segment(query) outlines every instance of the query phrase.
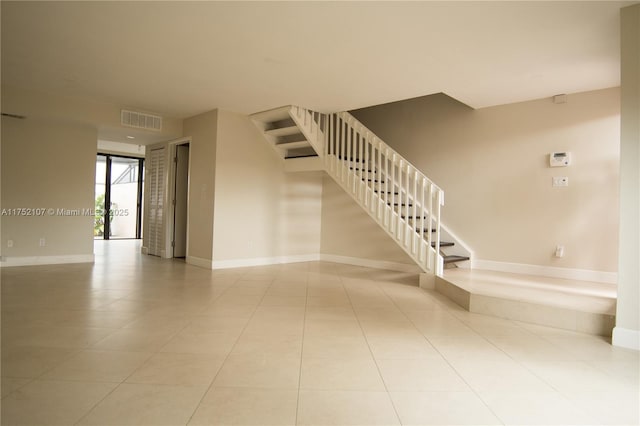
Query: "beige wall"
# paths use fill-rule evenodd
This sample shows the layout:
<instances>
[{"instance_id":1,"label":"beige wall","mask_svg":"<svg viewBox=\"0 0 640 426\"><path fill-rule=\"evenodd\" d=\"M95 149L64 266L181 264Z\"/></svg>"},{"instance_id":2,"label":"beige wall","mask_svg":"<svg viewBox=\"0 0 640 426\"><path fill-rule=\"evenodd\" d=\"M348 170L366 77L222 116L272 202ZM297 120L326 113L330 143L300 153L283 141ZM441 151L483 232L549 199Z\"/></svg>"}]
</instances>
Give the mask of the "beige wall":
<instances>
[{"instance_id":1,"label":"beige wall","mask_svg":"<svg viewBox=\"0 0 640 426\"><path fill-rule=\"evenodd\" d=\"M415 266L415 264L381 227L329 176L325 174L322 197L322 223L321 254L326 255L332 255L377 261L400 263Z\"/></svg>"},{"instance_id":2,"label":"beige wall","mask_svg":"<svg viewBox=\"0 0 640 426\"><path fill-rule=\"evenodd\" d=\"M620 146L621 150L620 175L620 228L618 294L616 321L613 338L613 344L640 349L640 172L640 4L622 9L621 16L622 39L621 132Z\"/></svg>"},{"instance_id":3,"label":"beige wall","mask_svg":"<svg viewBox=\"0 0 640 426\"><path fill-rule=\"evenodd\" d=\"M121 109L139 110L137 108L124 105L120 105L71 96L62 96L20 88L2 86L3 102L5 98L11 100L11 113L60 121L82 123L95 127L102 136L102 139L113 140L112 137L126 134L135 135L138 141L149 143L169 140L179 137L182 133L182 119L163 117L162 132L141 129L127 128L120 125L120 113Z\"/></svg>"},{"instance_id":4,"label":"beige wall","mask_svg":"<svg viewBox=\"0 0 640 426\"><path fill-rule=\"evenodd\" d=\"M474 110L442 94L413 99L354 111L356 117L443 188L445 192L444 223L473 249L477 259L505 262L604 271L617 271L617 259L619 128L619 90L615 88L570 95L566 104L554 104L551 99L546 99ZM549 168L547 155L554 151L572 151L574 165L564 168ZM552 188L552 176L569 176L569 188ZM565 258L554 258L555 245L565 246Z\"/></svg>"},{"instance_id":5,"label":"beige wall","mask_svg":"<svg viewBox=\"0 0 640 426\"><path fill-rule=\"evenodd\" d=\"M140 138L166 140L182 135L182 119L164 118L162 132L154 132L120 127L120 106L71 96L62 96L19 88L2 86L2 111L26 116L26 120L2 119L2 208L39 206L68 209L94 208L95 163L99 134L131 133ZM93 252L93 216L62 217L21 220L11 218L2 221L2 255L10 257L31 257L85 255L90 257ZM14 240L14 248L7 248L7 239ZM44 237L46 241L45 247L39 247L39 240ZM53 260L41 258L34 263L45 263Z\"/></svg>"},{"instance_id":6,"label":"beige wall","mask_svg":"<svg viewBox=\"0 0 640 426\"><path fill-rule=\"evenodd\" d=\"M81 255L88 256L93 255L93 216L71 216L57 215L57 209L94 209L94 187L97 134L95 128L75 123L44 119L29 116L23 120L2 117L2 196L1 209L26 208L53 208L56 212L37 217L2 216L2 255L8 258ZM11 110L12 99L3 97L3 111ZM12 240L14 245L11 249L7 247L7 240ZM45 238L45 248L39 245L40 238Z\"/></svg>"},{"instance_id":7,"label":"beige wall","mask_svg":"<svg viewBox=\"0 0 640 426\"><path fill-rule=\"evenodd\" d=\"M189 202L188 211L188 243L187 256L207 260L212 260L214 213L214 204L218 111L214 110L184 120L184 135L191 137L190 150Z\"/></svg>"},{"instance_id":8,"label":"beige wall","mask_svg":"<svg viewBox=\"0 0 640 426\"><path fill-rule=\"evenodd\" d=\"M319 253L320 240L322 189L322 177L321 173L285 173L283 164L258 130L247 116L219 110L215 175L215 210L213 256L214 262L247 259L300 256Z\"/></svg>"}]
</instances>

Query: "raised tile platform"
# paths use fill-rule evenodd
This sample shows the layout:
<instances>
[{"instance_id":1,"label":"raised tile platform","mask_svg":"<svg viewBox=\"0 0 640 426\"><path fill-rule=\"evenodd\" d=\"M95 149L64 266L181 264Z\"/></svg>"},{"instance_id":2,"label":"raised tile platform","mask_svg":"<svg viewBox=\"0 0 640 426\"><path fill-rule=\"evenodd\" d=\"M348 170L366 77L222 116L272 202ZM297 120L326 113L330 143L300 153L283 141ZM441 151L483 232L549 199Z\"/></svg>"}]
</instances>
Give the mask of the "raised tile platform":
<instances>
[{"instance_id":1,"label":"raised tile platform","mask_svg":"<svg viewBox=\"0 0 640 426\"><path fill-rule=\"evenodd\" d=\"M435 286L436 290L450 298L463 307L471 312L495 316L515 320L597 335L610 336L615 323L616 295L616 287L612 284L570 280L482 270L472 270L459 268L445 270L444 276L436 279Z\"/></svg>"}]
</instances>

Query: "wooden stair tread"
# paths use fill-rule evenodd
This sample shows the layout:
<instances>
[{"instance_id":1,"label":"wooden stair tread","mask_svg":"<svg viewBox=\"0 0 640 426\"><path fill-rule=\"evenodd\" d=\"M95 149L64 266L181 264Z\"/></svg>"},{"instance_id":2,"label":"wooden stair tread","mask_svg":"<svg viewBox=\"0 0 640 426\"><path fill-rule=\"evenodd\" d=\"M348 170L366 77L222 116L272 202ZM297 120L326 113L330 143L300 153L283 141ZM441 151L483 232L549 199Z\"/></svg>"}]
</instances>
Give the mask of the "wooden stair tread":
<instances>
[{"instance_id":1,"label":"wooden stair tread","mask_svg":"<svg viewBox=\"0 0 640 426\"><path fill-rule=\"evenodd\" d=\"M318 155L316 154L307 154L307 155L289 156L285 157L285 160L290 159L306 158L313 157L318 157Z\"/></svg>"},{"instance_id":2,"label":"wooden stair tread","mask_svg":"<svg viewBox=\"0 0 640 426\"><path fill-rule=\"evenodd\" d=\"M267 130L264 133L270 136L285 136L294 135L300 133L300 130L296 125L292 126L283 127Z\"/></svg>"},{"instance_id":3,"label":"wooden stair tread","mask_svg":"<svg viewBox=\"0 0 640 426\"><path fill-rule=\"evenodd\" d=\"M450 247L456 245L454 244L456 243L452 242L441 241L440 243L440 247ZM435 247L436 243L434 242L431 243L432 247Z\"/></svg>"},{"instance_id":4,"label":"wooden stair tread","mask_svg":"<svg viewBox=\"0 0 640 426\"><path fill-rule=\"evenodd\" d=\"M310 143L308 141L304 140L303 141L285 142L276 144L275 146L279 148L292 149L311 147Z\"/></svg>"},{"instance_id":5,"label":"wooden stair tread","mask_svg":"<svg viewBox=\"0 0 640 426\"><path fill-rule=\"evenodd\" d=\"M448 256L443 256L444 264L448 264L458 262L469 260L470 258L466 256L452 255L446 255Z\"/></svg>"}]
</instances>

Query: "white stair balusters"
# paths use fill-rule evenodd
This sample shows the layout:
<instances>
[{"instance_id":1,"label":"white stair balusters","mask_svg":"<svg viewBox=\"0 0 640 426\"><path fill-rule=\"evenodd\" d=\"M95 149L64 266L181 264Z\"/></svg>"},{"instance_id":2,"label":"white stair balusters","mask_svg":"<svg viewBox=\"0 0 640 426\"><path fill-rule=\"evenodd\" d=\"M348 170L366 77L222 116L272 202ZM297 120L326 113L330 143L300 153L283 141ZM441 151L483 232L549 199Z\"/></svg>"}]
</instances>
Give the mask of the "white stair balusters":
<instances>
[{"instance_id":1,"label":"white stair balusters","mask_svg":"<svg viewBox=\"0 0 640 426\"><path fill-rule=\"evenodd\" d=\"M416 263L424 272L441 275L443 267L443 259L440 253L440 208L443 203L443 191L420 171L347 112L332 114L320 114L297 106L291 108L291 115L324 164L324 170L377 222Z\"/></svg>"}]
</instances>

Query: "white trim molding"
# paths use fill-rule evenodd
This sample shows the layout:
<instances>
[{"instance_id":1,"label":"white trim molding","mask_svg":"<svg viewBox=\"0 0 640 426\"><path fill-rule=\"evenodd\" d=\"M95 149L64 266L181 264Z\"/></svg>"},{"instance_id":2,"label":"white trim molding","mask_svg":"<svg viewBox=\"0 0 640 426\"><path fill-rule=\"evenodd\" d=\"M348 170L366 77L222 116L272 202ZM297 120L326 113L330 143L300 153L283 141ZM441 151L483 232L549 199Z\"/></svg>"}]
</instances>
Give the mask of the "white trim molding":
<instances>
[{"instance_id":1,"label":"white trim molding","mask_svg":"<svg viewBox=\"0 0 640 426\"><path fill-rule=\"evenodd\" d=\"M472 262L472 269L477 269L511 273L541 276L564 279L605 283L615 285L617 282L617 272L611 272L577 269L525 264L501 262L487 260L475 259Z\"/></svg>"},{"instance_id":2,"label":"white trim molding","mask_svg":"<svg viewBox=\"0 0 640 426\"><path fill-rule=\"evenodd\" d=\"M242 267L260 266L280 264L305 262L316 261L320 260L320 256L317 254L308 254L304 255L281 256L273 257L250 258L246 259L216 260L211 261L211 269L224 269Z\"/></svg>"},{"instance_id":3,"label":"white trim molding","mask_svg":"<svg viewBox=\"0 0 640 426\"><path fill-rule=\"evenodd\" d=\"M367 267L377 269L390 270L402 272L414 273L418 274L423 272L417 265L377 260L336 255L326 254L320 254L320 260L322 261Z\"/></svg>"},{"instance_id":4,"label":"white trim molding","mask_svg":"<svg viewBox=\"0 0 640 426\"><path fill-rule=\"evenodd\" d=\"M87 263L94 263L96 257L92 254L87 254L85 255L70 255L48 256L35 256L13 257L3 257L0 266L4 267L27 266L43 265L62 264Z\"/></svg>"},{"instance_id":5,"label":"white trim molding","mask_svg":"<svg viewBox=\"0 0 640 426\"><path fill-rule=\"evenodd\" d=\"M206 259L187 255L185 260L187 264L190 264L195 266L204 268L208 269L212 269L212 262L210 259Z\"/></svg>"},{"instance_id":6,"label":"white trim molding","mask_svg":"<svg viewBox=\"0 0 640 426\"><path fill-rule=\"evenodd\" d=\"M613 328L612 343L615 346L622 347L635 350L640 351L640 330L636 330L628 329L617 326Z\"/></svg>"}]
</instances>

